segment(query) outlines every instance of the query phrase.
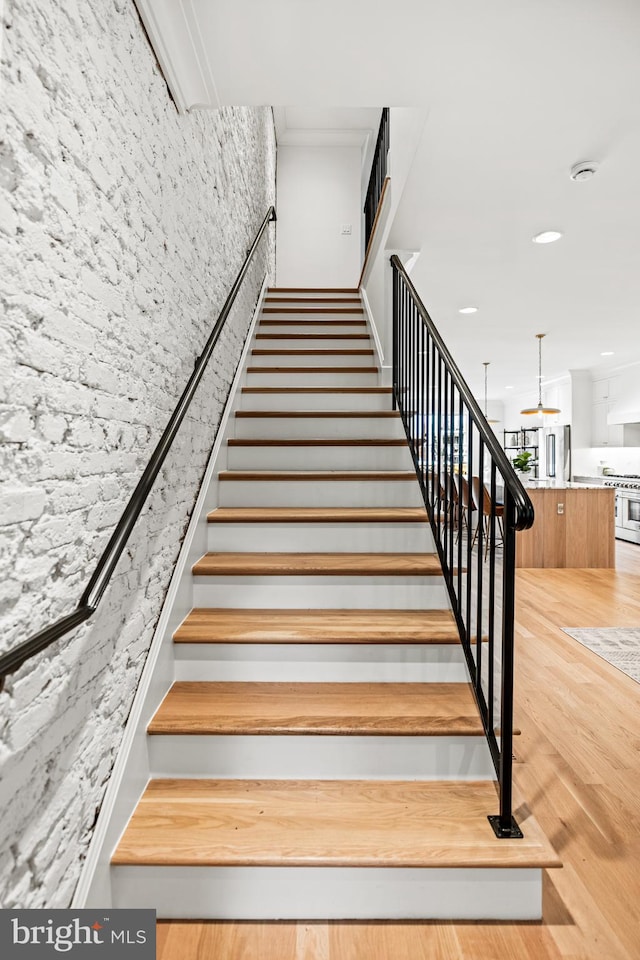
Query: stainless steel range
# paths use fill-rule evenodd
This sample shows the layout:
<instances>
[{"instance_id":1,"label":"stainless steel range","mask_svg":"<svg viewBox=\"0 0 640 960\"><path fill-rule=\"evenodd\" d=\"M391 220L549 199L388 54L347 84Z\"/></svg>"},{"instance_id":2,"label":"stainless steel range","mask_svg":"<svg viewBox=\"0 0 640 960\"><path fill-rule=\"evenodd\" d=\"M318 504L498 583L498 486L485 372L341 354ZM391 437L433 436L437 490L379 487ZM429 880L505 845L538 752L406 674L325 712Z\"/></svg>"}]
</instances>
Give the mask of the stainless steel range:
<instances>
[{"instance_id":1,"label":"stainless steel range","mask_svg":"<svg viewBox=\"0 0 640 960\"><path fill-rule=\"evenodd\" d=\"M640 543L640 475L622 475L618 476L608 476L604 482L604 486L611 486L616 488L615 505L615 534L616 538L633 542Z\"/></svg>"}]
</instances>

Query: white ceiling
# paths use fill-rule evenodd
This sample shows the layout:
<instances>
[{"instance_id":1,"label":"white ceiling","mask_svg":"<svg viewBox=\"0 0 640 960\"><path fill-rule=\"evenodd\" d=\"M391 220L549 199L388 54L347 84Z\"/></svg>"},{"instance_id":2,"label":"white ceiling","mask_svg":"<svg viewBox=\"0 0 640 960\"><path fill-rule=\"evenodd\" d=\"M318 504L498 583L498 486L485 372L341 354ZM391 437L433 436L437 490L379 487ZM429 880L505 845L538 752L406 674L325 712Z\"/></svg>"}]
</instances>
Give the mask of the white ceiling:
<instances>
[{"instance_id":1,"label":"white ceiling","mask_svg":"<svg viewBox=\"0 0 640 960\"><path fill-rule=\"evenodd\" d=\"M601 351L615 350L611 363L640 360L639 306L640 302L640 192L634 178L640 159L640 0L396 0L393 5L371 0L137 0L146 24L163 36L155 50L184 106L234 104L303 105L275 111L281 144L362 137L371 124L362 107L415 106L428 109L428 119L393 226L391 241L402 248L422 251L411 275L474 391L482 392L483 360L491 361L489 397L504 396L504 385L537 391L537 332L545 332L543 366L548 381L574 368L602 365ZM586 159L601 163L595 179L575 184L567 176L573 163ZM559 243L542 246L531 243L532 234L552 227L565 233ZM479 313L462 318L456 310L469 302L479 306ZM357 108L350 122L334 108Z\"/></svg>"}]
</instances>

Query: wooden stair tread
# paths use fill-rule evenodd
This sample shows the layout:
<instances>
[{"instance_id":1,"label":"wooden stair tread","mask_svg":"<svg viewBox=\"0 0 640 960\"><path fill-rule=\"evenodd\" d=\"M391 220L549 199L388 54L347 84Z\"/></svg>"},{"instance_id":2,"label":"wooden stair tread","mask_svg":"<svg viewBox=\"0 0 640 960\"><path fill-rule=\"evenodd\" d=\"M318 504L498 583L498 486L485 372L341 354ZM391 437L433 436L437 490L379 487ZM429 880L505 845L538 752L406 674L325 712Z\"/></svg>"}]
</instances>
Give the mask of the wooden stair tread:
<instances>
[{"instance_id":1,"label":"wooden stair tread","mask_svg":"<svg viewBox=\"0 0 640 960\"><path fill-rule=\"evenodd\" d=\"M309 482L332 481L353 481L380 480L389 481L416 482L416 476L415 471L293 471L225 470L218 474L219 481L255 481L274 482L297 481Z\"/></svg>"},{"instance_id":2,"label":"wooden stair tread","mask_svg":"<svg viewBox=\"0 0 640 960\"><path fill-rule=\"evenodd\" d=\"M361 419L365 418L382 419L398 419L400 415L398 411L390 410L379 411L375 410L366 411L338 410L334 411L330 410L325 411L311 410L258 410L237 410L234 417L241 419L250 418L314 419Z\"/></svg>"},{"instance_id":3,"label":"wooden stair tread","mask_svg":"<svg viewBox=\"0 0 640 960\"><path fill-rule=\"evenodd\" d=\"M283 340L285 341L311 339L324 340L357 340L370 341L370 336L365 333L289 333L258 333L255 340Z\"/></svg>"},{"instance_id":4,"label":"wooden stair tread","mask_svg":"<svg viewBox=\"0 0 640 960\"><path fill-rule=\"evenodd\" d=\"M458 644L460 639L452 612L448 610L396 610L324 609L318 610L273 609L194 608L174 633L174 643L335 643L364 644L391 643Z\"/></svg>"},{"instance_id":5,"label":"wooden stair tread","mask_svg":"<svg viewBox=\"0 0 640 960\"><path fill-rule=\"evenodd\" d=\"M360 447L404 447L408 444L404 438L371 439L363 438L358 439L340 438L287 438L283 439L267 438L230 438L227 442L230 447L271 447L275 446L292 447L318 446L327 447L345 447L349 446Z\"/></svg>"},{"instance_id":6,"label":"wooden stair tread","mask_svg":"<svg viewBox=\"0 0 640 960\"><path fill-rule=\"evenodd\" d=\"M401 523L429 522L425 507L410 508L406 507L356 508L336 507L320 508L298 507L285 507L223 508L219 507L207 514L208 523L278 522L303 523L376 523L380 522Z\"/></svg>"},{"instance_id":7,"label":"wooden stair tread","mask_svg":"<svg viewBox=\"0 0 640 960\"><path fill-rule=\"evenodd\" d=\"M366 321L363 319L355 319L349 315L343 319L327 318L318 318L314 320L302 319L291 319L287 317L279 320L268 317L261 318L259 327L274 326L278 325L283 326L291 325L306 326L338 326L343 325L361 327L366 327Z\"/></svg>"},{"instance_id":8,"label":"wooden stair tread","mask_svg":"<svg viewBox=\"0 0 640 960\"><path fill-rule=\"evenodd\" d=\"M309 307L305 306L293 306L289 307L275 306L274 307L264 306L262 310L263 315L282 314L299 314L322 315L330 314L351 315L363 316L364 312L363 307L353 307L349 306L345 307L313 306Z\"/></svg>"},{"instance_id":9,"label":"wooden stair tread","mask_svg":"<svg viewBox=\"0 0 640 960\"><path fill-rule=\"evenodd\" d=\"M342 374L346 373L361 374L377 374L379 369L375 366L328 366L272 366L254 365L247 367L247 374L268 374L279 375L295 373L308 374L323 373L321 374L337 373Z\"/></svg>"},{"instance_id":10,"label":"wooden stair tread","mask_svg":"<svg viewBox=\"0 0 640 960\"><path fill-rule=\"evenodd\" d=\"M382 386L359 386L353 387L345 386L246 386L241 389L241 393L258 394L274 394L278 393L291 394L383 394L391 395L393 388Z\"/></svg>"},{"instance_id":11,"label":"wooden stair tread","mask_svg":"<svg viewBox=\"0 0 640 960\"><path fill-rule=\"evenodd\" d=\"M203 576L219 575L292 576L321 575L334 576L441 576L441 567L437 554L389 553L324 553L272 552L268 553L252 552L209 552L199 559L192 567L193 574Z\"/></svg>"},{"instance_id":12,"label":"wooden stair tread","mask_svg":"<svg viewBox=\"0 0 640 960\"><path fill-rule=\"evenodd\" d=\"M533 818L524 811L519 814L524 840L497 840L487 819L487 812L497 812L498 802L494 784L487 781L342 781L159 779L150 781L112 857L113 865L238 866L245 865L391 867L559 867L560 861Z\"/></svg>"},{"instance_id":13,"label":"wooden stair tread","mask_svg":"<svg viewBox=\"0 0 640 960\"><path fill-rule=\"evenodd\" d=\"M484 732L470 685L463 683L387 683L237 682L195 682L179 681L174 683L149 725L148 733L160 735L231 735L242 734L265 735L297 734L407 736L482 736Z\"/></svg>"},{"instance_id":14,"label":"wooden stair tread","mask_svg":"<svg viewBox=\"0 0 640 960\"><path fill-rule=\"evenodd\" d=\"M310 303L344 303L356 306L360 306L362 302L360 297L355 295L347 297L338 296L326 297L317 297L309 296L297 298L294 296L275 296L268 294L265 298L265 303L293 303L297 302Z\"/></svg>"},{"instance_id":15,"label":"wooden stair tread","mask_svg":"<svg viewBox=\"0 0 640 960\"><path fill-rule=\"evenodd\" d=\"M307 348L303 347L299 348L260 348L252 348L251 354L255 356L307 356L311 357L320 356L373 356L375 351L371 348L333 348L315 347Z\"/></svg>"}]
</instances>

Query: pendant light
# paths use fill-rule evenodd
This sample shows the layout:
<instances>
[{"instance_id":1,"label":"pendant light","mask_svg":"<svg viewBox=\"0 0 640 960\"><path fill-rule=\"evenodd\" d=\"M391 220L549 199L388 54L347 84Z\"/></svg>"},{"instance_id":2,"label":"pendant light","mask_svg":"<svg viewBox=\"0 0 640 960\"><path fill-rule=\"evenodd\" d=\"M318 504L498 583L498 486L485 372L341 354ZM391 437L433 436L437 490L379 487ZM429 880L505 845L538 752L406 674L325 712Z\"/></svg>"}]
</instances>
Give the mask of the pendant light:
<instances>
[{"instance_id":1,"label":"pendant light","mask_svg":"<svg viewBox=\"0 0 640 960\"><path fill-rule=\"evenodd\" d=\"M541 371L542 367L541 353L542 349L542 340L546 334L537 334L538 344L538 403L537 407L529 408L525 408L519 412L523 415L531 415L540 414L538 415L557 414L561 412L558 408L544 406L542 402L542 375Z\"/></svg>"},{"instance_id":2,"label":"pendant light","mask_svg":"<svg viewBox=\"0 0 640 960\"><path fill-rule=\"evenodd\" d=\"M485 418L489 424L495 424L499 422L498 420L494 419L489 419L487 409L487 382L489 361L483 362L484 368L484 414Z\"/></svg>"}]
</instances>

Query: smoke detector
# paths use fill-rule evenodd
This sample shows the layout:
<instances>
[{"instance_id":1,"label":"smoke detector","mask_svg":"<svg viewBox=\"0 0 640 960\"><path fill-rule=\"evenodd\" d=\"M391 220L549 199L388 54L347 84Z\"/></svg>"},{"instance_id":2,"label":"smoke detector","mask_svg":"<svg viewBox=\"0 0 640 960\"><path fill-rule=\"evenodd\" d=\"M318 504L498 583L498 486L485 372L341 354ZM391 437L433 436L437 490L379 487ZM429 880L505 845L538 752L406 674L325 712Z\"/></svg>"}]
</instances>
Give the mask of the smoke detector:
<instances>
[{"instance_id":1,"label":"smoke detector","mask_svg":"<svg viewBox=\"0 0 640 960\"><path fill-rule=\"evenodd\" d=\"M582 161L575 164L570 171L570 178L575 181L580 182L585 181L593 177L597 171L598 167L597 163L593 161Z\"/></svg>"}]
</instances>

